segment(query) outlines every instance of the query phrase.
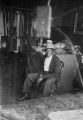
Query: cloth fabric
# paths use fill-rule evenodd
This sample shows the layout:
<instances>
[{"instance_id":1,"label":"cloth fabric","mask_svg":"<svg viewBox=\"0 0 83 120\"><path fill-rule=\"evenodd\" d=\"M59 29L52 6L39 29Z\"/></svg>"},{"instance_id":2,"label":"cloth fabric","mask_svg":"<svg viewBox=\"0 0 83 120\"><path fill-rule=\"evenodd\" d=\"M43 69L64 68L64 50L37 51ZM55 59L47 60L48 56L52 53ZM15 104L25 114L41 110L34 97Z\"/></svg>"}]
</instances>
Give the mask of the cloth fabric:
<instances>
[{"instance_id":1,"label":"cloth fabric","mask_svg":"<svg viewBox=\"0 0 83 120\"><path fill-rule=\"evenodd\" d=\"M3 17L3 13L1 9L0 12L0 34L4 35L4 23L3 20L4 22Z\"/></svg>"},{"instance_id":2,"label":"cloth fabric","mask_svg":"<svg viewBox=\"0 0 83 120\"><path fill-rule=\"evenodd\" d=\"M51 77L51 78L46 79L43 91L42 96L49 96L52 90L53 92L56 88L55 81L56 83L56 78L55 77Z\"/></svg>"},{"instance_id":3,"label":"cloth fabric","mask_svg":"<svg viewBox=\"0 0 83 120\"><path fill-rule=\"evenodd\" d=\"M27 93L30 94L30 90L33 82L35 82L38 78L40 74L41 73L30 73L28 74L27 74L24 84L23 89L23 93Z\"/></svg>"},{"instance_id":4,"label":"cloth fabric","mask_svg":"<svg viewBox=\"0 0 83 120\"><path fill-rule=\"evenodd\" d=\"M50 57L46 57L45 61L44 62L44 71L49 71L49 68L52 57L52 54Z\"/></svg>"}]
</instances>

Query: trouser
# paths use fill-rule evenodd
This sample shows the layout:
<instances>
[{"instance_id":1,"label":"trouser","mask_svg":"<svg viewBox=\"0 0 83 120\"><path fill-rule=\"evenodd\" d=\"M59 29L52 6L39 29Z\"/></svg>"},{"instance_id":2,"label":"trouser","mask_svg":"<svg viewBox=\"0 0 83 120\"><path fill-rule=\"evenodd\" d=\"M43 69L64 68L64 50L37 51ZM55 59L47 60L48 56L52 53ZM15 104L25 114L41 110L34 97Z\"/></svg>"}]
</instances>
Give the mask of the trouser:
<instances>
[{"instance_id":1,"label":"trouser","mask_svg":"<svg viewBox=\"0 0 83 120\"><path fill-rule=\"evenodd\" d=\"M28 73L25 80L23 88L23 93L28 93L29 95L31 87L34 81L35 82L37 80L40 74L41 73Z\"/></svg>"},{"instance_id":2,"label":"trouser","mask_svg":"<svg viewBox=\"0 0 83 120\"><path fill-rule=\"evenodd\" d=\"M28 73L28 74L25 80L23 88L23 93L27 93L30 94L30 90L33 83L34 82L37 80L40 74L41 73ZM55 82L56 82L56 78L54 77L49 77L51 78L47 78L44 82L43 92L42 95L45 96L49 96L51 91L55 89L56 89ZM41 83L40 82L40 84L41 84Z\"/></svg>"},{"instance_id":3,"label":"trouser","mask_svg":"<svg viewBox=\"0 0 83 120\"><path fill-rule=\"evenodd\" d=\"M41 95L45 96L49 96L51 92L52 91L56 89L56 83L55 85L56 79L57 78L53 77L51 78L47 78L45 81L43 92L43 94Z\"/></svg>"}]
</instances>

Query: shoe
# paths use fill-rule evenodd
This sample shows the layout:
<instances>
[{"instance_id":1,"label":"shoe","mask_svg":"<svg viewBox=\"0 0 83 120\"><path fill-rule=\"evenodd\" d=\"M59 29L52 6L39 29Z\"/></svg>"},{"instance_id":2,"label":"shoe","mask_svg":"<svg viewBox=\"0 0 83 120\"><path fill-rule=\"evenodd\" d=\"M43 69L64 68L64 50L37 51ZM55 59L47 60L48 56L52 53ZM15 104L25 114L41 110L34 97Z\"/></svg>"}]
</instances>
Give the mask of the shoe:
<instances>
[{"instance_id":1,"label":"shoe","mask_svg":"<svg viewBox=\"0 0 83 120\"><path fill-rule=\"evenodd\" d=\"M17 99L15 100L18 101L22 101L27 99L31 99L31 97L29 95L25 94L24 96Z\"/></svg>"}]
</instances>

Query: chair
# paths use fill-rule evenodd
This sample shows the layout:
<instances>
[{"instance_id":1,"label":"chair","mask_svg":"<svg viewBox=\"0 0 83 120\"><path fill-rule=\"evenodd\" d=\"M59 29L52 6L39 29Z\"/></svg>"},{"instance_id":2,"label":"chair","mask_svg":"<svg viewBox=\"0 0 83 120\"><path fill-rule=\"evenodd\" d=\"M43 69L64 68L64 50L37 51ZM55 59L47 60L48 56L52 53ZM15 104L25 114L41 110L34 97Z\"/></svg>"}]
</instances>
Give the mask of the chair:
<instances>
[{"instance_id":1,"label":"chair","mask_svg":"<svg viewBox=\"0 0 83 120\"><path fill-rule=\"evenodd\" d=\"M60 70L58 74L59 74L59 76L56 82L55 81L56 90L52 90L50 95L52 96L54 93L58 93L58 89L57 91L58 87L59 86L57 86L59 81L61 80L61 74L63 70L64 66L64 62L60 60L61 66L60 65Z\"/></svg>"}]
</instances>

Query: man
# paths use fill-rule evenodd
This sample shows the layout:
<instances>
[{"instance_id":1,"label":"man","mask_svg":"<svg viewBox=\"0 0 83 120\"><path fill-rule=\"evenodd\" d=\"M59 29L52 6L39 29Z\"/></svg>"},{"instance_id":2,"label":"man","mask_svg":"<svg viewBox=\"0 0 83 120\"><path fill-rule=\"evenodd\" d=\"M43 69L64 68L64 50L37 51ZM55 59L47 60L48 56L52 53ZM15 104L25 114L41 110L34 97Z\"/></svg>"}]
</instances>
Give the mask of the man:
<instances>
[{"instance_id":1,"label":"man","mask_svg":"<svg viewBox=\"0 0 83 120\"><path fill-rule=\"evenodd\" d=\"M34 82L37 81L37 85L38 85L42 82L41 81L45 80L45 85L43 91L43 96L48 96L53 88L54 90L55 88L55 83L58 79L59 78L59 74L58 74L60 70L61 64L59 59L54 53L53 55L54 46L53 44L49 42L49 43L46 44L46 56L44 60L44 62L42 58L40 63L39 63L41 66L41 68L38 72L38 70L36 71L35 69L29 72L28 73L25 80L23 90L23 92L26 94L21 98L18 100L23 100L29 97L31 87ZM37 60L36 62L35 60L35 64L30 63L33 59L32 57L29 61L29 65L32 65L37 67L38 65L38 57L36 57ZM43 65L42 63L43 61Z\"/></svg>"},{"instance_id":2,"label":"man","mask_svg":"<svg viewBox=\"0 0 83 120\"><path fill-rule=\"evenodd\" d=\"M49 96L51 91L53 90L51 89L55 89L55 82L58 81L59 77L59 73L61 68L61 63L58 57L53 53L54 49L54 45L50 42L46 44L46 56L44 62L44 71L42 75L41 73L39 80L38 78L37 84L40 84L42 80L42 83L44 79L45 83L43 91L43 94L41 95L45 96Z\"/></svg>"}]
</instances>

